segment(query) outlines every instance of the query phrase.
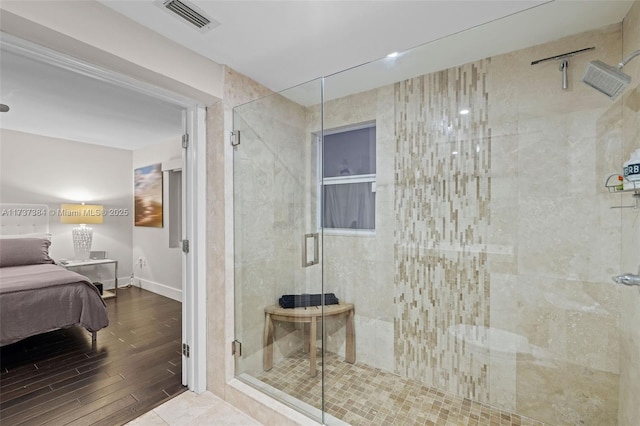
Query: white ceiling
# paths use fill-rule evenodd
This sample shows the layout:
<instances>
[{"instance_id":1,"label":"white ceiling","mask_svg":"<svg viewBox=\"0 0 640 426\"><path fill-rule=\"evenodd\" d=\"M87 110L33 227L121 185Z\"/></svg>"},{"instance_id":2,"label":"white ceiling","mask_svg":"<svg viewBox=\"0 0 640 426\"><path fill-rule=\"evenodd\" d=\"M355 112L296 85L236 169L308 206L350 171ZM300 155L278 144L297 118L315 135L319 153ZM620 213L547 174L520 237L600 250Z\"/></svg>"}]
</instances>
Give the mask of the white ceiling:
<instances>
[{"instance_id":1,"label":"white ceiling","mask_svg":"<svg viewBox=\"0 0 640 426\"><path fill-rule=\"evenodd\" d=\"M426 45L394 60L382 60L353 71L332 77L332 98L481 58L530 46L621 21L631 6L631 1L543 1L523 0L501 1L312 1L214 1L196 0L191 2L221 24L203 34L164 10L153 0L112 1L102 0L101 3L194 51L221 64L225 64L276 91L378 59L393 51L403 51L422 44ZM47 68L51 65L28 63L30 59L1 52L0 102L10 104L11 112L0 114L0 127L132 149L155 142L162 142L181 134L180 108L145 95L88 81L85 77ZM292 91L290 96L304 103L313 103L306 93Z\"/></svg>"},{"instance_id":2,"label":"white ceiling","mask_svg":"<svg viewBox=\"0 0 640 426\"><path fill-rule=\"evenodd\" d=\"M178 140L183 132L181 107L123 87L9 50L4 43L1 50L0 71L0 102L10 106L9 112L0 114L0 127L29 133L126 149L136 149L156 143Z\"/></svg>"},{"instance_id":3,"label":"white ceiling","mask_svg":"<svg viewBox=\"0 0 640 426\"><path fill-rule=\"evenodd\" d=\"M221 64L225 64L276 91L380 58L391 52L405 50L426 42L440 38L543 3L539 0L499 1L282 1L216 1L188 0L221 24L208 32L202 34L176 16L160 9L155 0L123 1L100 0L103 4L161 34Z\"/></svg>"}]
</instances>

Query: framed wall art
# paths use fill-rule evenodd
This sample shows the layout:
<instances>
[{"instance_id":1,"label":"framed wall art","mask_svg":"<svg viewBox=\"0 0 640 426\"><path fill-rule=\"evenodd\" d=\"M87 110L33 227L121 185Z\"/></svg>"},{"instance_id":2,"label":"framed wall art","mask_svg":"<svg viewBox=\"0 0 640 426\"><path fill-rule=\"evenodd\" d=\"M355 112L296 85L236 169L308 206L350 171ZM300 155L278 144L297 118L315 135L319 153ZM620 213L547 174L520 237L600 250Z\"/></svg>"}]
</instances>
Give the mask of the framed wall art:
<instances>
[{"instance_id":1,"label":"framed wall art","mask_svg":"<svg viewBox=\"0 0 640 426\"><path fill-rule=\"evenodd\" d=\"M134 214L135 226L152 227L163 228L163 175L160 163L144 167L136 168L134 172Z\"/></svg>"}]
</instances>

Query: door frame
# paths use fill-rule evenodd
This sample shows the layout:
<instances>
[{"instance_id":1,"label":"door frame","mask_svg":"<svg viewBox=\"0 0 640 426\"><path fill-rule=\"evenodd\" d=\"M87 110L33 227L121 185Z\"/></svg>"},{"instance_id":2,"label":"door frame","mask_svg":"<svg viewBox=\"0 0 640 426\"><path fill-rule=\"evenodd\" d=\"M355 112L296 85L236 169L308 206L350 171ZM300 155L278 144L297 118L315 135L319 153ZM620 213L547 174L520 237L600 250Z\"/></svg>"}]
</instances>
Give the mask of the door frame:
<instances>
[{"instance_id":1,"label":"door frame","mask_svg":"<svg viewBox=\"0 0 640 426\"><path fill-rule=\"evenodd\" d=\"M182 207L183 218L187 225L184 229L183 238L190 241L190 251L183 256L182 303L182 320L183 324L182 341L190 347L188 358L183 353L183 382L192 392L201 393L206 390L206 349L207 345L206 334L206 119L206 108L193 99L84 61L4 32L0 42L9 50L31 58L87 76L156 98L183 108L184 112L184 128L190 136L190 143L183 153L183 165L188 173L182 175L186 180L186 203Z\"/></svg>"},{"instance_id":2,"label":"door frame","mask_svg":"<svg viewBox=\"0 0 640 426\"><path fill-rule=\"evenodd\" d=\"M183 148L183 175L186 179L185 187L186 191L183 207L184 237L189 243L188 253L183 253L183 302L182 309L183 331L183 342L187 344L190 353L187 358L183 352L183 383L191 390L197 393L206 392L206 362L207 344L206 321L206 210L206 108L196 105L185 110L185 127L188 137L187 148Z\"/></svg>"}]
</instances>

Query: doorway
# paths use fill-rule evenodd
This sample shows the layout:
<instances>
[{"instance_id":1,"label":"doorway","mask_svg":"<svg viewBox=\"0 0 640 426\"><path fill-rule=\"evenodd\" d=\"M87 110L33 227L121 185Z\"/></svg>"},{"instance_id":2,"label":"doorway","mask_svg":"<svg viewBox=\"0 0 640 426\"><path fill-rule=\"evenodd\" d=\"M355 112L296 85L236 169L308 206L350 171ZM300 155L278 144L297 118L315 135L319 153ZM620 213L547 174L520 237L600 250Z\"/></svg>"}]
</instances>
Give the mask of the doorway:
<instances>
[{"instance_id":1,"label":"doorway","mask_svg":"<svg viewBox=\"0 0 640 426\"><path fill-rule=\"evenodd\" d=\"M205 109L194 100L88 63L19 38L2 33L2 49L28 60L41 62L61 72L72 72L85 79L99 82L115 91L127 94L132 99L146 97L149 103L162 103L177 114L175 118L181 128L178 142L178 159L181 171L181 206L178 237L179 245L177 249L182 253L179 263L182 271L178 279L178 288L172 290L182 301L182 334L183 360L182 383L191 390L199 393L205 390L206 384L205 358L206 338L204 331L205 318L204 271L204 220L206 194L204 190L205 178ZM131 244L126 242L126 238L118 234L118 238L105 235L104 239L113 242L110 255L115 256L117 250L121 248L125 262L121 262L119 278L122 286L135 281L135 265L138 258L133 255ZM103 111L110 90L106 90L102 97L96 98L97 111ZM56 203L58 194L41 194L50 198L46 202ZM145 115L141 107L137 116L130 117L132 121ZM74 90L82 93L84 86L78 85ZM133 167L129 166L129 173L133 173ZM3 82L9 77L4 73Z\"/></svg>"}]
</instances>

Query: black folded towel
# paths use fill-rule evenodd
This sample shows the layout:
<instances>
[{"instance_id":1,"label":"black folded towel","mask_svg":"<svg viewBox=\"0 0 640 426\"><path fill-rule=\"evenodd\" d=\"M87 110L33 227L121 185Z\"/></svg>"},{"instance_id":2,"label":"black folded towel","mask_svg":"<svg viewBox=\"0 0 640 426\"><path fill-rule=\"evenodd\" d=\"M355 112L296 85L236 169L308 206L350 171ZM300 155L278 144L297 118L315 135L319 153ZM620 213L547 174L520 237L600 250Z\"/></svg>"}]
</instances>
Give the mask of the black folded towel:
<instances>
[{"instance_id":1,"label":"black folded towel","mask_svg":"<svg viewBox=\"0 0 640 426\"><path fill-rule=\"evenodd\" d=\"M323 294L300 294L298 295L284 295L279 299L279 303L282 308L290 308L301 307L318 306L322 305L322 298ZM324 293L324 305L338 304L339 300L334 293Z\"/></svg>"}]
</instances>

